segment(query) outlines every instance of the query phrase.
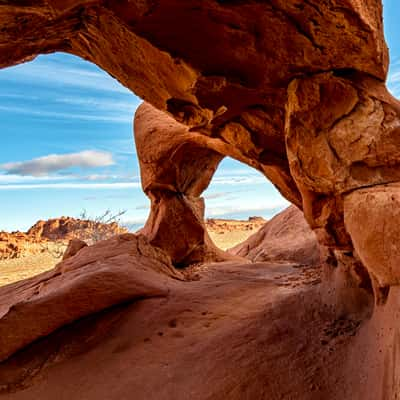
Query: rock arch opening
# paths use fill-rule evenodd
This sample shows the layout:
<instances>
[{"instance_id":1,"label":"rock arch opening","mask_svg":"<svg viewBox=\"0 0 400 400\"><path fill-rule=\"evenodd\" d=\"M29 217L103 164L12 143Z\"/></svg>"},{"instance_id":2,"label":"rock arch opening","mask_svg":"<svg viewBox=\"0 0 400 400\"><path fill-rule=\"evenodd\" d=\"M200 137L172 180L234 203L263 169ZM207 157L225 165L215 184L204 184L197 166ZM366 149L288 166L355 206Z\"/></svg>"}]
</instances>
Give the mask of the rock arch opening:
<instances>
[{"instance_id":1,"label":"rock arch opening","mask_svg":"<svg viewBox=\"0 0 400 400\"><path fill-rule=\"evenodd\" d=\"M89 243L119 232L106 228L101 236L94 229L91 235L88 223L79 224L85 210L86 219L99 220L108 208L114 216L120 210L126 210L120 223L135 226L145 221L146 216L147 200L140 187L139 169L132 137L133 114L141 100L102 70L93 64L75 56L64 53L57 53L50 55L43 55L30 62L0 70L0 129L4 144L0 157L0 187L2 216L0 230L6 231L1 240L1 259L7 260L0 272L2 284L25 278L53 267L58 262L69 239L75 235ZM45 226L53 228L45 232L40 232L39 225L46 220L52 220Z\"/></svg>"},{"instance_id":2,"label":"rock arch opening","mask_svg":"<svg viewBox=\"0 0 400 400\"><path fill-rule=\"evenodd\" d=\"M215 244L223 250L229 249L244 241L251 235L255 233L269 220L275 215L290 205L261 172L229 157L225 157L219 165L208 187L204 193L206 226Z\"/></svg>"}]
</instances>

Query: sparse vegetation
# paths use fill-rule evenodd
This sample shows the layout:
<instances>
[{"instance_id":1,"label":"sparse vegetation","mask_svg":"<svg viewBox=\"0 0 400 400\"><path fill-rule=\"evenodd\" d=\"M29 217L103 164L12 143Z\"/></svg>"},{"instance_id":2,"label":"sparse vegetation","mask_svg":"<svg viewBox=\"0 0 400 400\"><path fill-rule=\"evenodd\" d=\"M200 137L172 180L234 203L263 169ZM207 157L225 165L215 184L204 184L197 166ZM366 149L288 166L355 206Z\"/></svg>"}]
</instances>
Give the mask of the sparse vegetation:
<instances>
[{"instance_id":1,"label":"sparse vegetation","mask_svg":"<svg viewBox=\"0 0 400 400\"><path fill-rule=\"evenodd\" d=\"M82 229L77 231L76 238L77 238L91 244L107 239L116 234L114 233L120 231L122 232L127 230L120 225L122 216L126 214L127 210L119 210L118 212L114 212L109 209L99 215L93 217L89 216L85 208L79 215L79 219L86 222L92 222L82 227Z\"/></svg>"},{"instance_id":2,"label":"sparse vegetation","mask_svg":"<svg viewBox=\"0 0 400 400\"><path fill-rule=\"evenodd\" d=\"M67 245L66 245L65 241L60 240L58 241L51 241L45 242L38 244L40 245L41 253L46 253L56 260L57 260L61 259L66 249Z\"/></svg>"}]
</instances>

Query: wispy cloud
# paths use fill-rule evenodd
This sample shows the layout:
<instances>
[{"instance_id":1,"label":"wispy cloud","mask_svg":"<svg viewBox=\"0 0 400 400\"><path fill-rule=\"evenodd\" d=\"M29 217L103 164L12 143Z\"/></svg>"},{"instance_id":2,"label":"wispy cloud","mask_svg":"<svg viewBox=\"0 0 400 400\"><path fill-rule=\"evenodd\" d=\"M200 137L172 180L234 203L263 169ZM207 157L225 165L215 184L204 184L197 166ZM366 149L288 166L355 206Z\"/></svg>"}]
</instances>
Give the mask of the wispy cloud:
<instances>
[{"instance_id":1,"label":"wispy cloud","mask_svg":"<svg viewBox=\"0 0 400 400\"><path fill-rule=\"evenodd\" d=\"M140 183L136 182L122 182L100 183L85 183L67 182L65 183L48 183L26 184L16 184L0 185L0 191L13 190L22 190L45 189L109 189L124 189L141 188Z\"/></svg>"},{"instance_id":2,"label":"wispy cloud","mask_svg":"<svg viewBox=\"0 0 400 400\"><path fill-rule=\"evenodd\" d=\"M109 111L111 110L123 113L129 112L132 116L133 120L133 113L141 101L139 99L136 102L132 101L119 101L112 97L98 98L83 96L77 96L73 97L72 96L68 97L60 97L55 99L55 102L70 105L82 107L86 107L92 109L104 110Z\"/></svg>"},{"instance_id":3,"label":"wispy cloud","mask_svg":"<svg viewBox=\"0 0 400 400\"><path fill-rule=\"evenodd\" d=\"M82 120L91 121L98 121L120 123L132 123L133 116L134 110L132 110L132 115L120 114L122 115L102 115L96 114L74 113L41 110L29 108L14 106L0 106L0 111L4 111L10 113L14 113L26 115L31 116L36 116L42 118L49 118Z\"/></svg>"},{"instance_id":4,"label":"wispy cloud","mask_svg":"<svg viewBox=\"0 0 400 400\"><path fill-rule=\"evenodd\" d=\"M76 120L116 123L132 123L134 113L141 100L130 91L109 75L92 64L74 61L74 57L65 55L51 55L44 57L40 56L31 62L15 66L1 71L0 85L5 88L0 95L0 111L4 113L25 115L39 119L50 118L48 119Z\"/></svg>"},{"instance_id":5,"label":"wispy cloud","mask_svg":"<svg viewBox=\"0 0 400 400\"><path fill-rule=\"evenodd\" d=\"M98 181L113 180L121 178L117 175L97 174L93 174L84 176L75 175L75 177L85 181Z\"/></svg>"},{"instance_id":6,"label":"wispy cloud","mask_svg":"<svg viewBox=\"0 0 400 400\"><path fill-rule=\"evenodd\" d=\"M399 98L400 96L400 58L396 58L391 64L390 69L387 81L387 85L389 90L393 95L394 96Z\"/></svg>"},{"instance_id":7,"label":"wispy cloud","mask_svg":"<svg viewBox=\"0 0 400 400\"><path fill-rule=\"evenodd\" d=\"M83 151L82 152L65 154L53 154L21 162L13 162L0 165L0 168L4 170L7 174L20 175L25 176L25 175L37 177L45 176L51 173L57 172L74 167L84 168L88 168L109 166L114 164L113 158L111 153L91 150Z\"/></svg>"},{"instance_id":8,"label":"wispy cloud","mask_svg":"<svg viewBox=\"0 0 400 400\"><path fill-rule=\"evenodd\" d=\"M21 94L23 93L11 93L5 92L7 93L0 93L0 98L14 99L31 100L39 100L39 97L26 94L27 93Z\"/></svg>"},{"instance_id":9,"label":"wispy cloud","mask_svg":"<svg viewBox=\"0 0 400 400\"><path fill-rule=\"evenodd\" d=\"M240 213L269 212L275 212L289 206L290 204L288 201L282 198L271 201L264 201L258 202L252 205L247 205L233 204L224 206L208 207L206 209L206 215L209 217L214 217Z\"/></svg>"},{"instance_id":10,"label":"wispy cloud","mask_svg":"<svg viewBox=\"0 0 400 400\"><path fill-rule=\"evenodd\" d=\"M24 184L31 183L29 184L39 183L50 182L48 181L54 182L67 180L71 179L70 176L62 176L58 175L46 176L37 177L33 176L26 176L11 174L0 174L0 185L17 184Z\"/></svg>"},{"instance_id":11,"label":"wispy cloud","mask_svg":"<svg viewBox=\"0 0 400 400\"><path fill-rule=\"evenodd\" d=\"M26 83L44 86L65 85L83 89L89 89L99 91L122 93L130 93L130 91L114 79L105 79L104 73L93 66L90 68L83 68L76 64L75 66L67 62L60 62L45 56L41 56L29 64L29 69L25 64L18 65L6 71L8 72L6 78L11 81L28 82Z\"/></svg>"},{"instance_id":12,"label":"wispy cloud","mask_svg":"<svg viewBox=\"0 0 400 400\"><path fill-rule=\"evenodd\" d=\"M137 210L148 210L150 209L150 205L148 204L145 204L137 206L134 208Z\"/></svg>"},{"instance_id":13,"label":"wispy cloud","mask_svg":"<svg viewBox=\"0 0 400 400\"><path fill-rule=\"evenodd\" d=\"M212 200L216 199L223 198L235 192L217 192L215 193L205 194L204 197L207 200Z\"/></svg>"},{"instance_id":14,"label":"wispy cloud","mask_svg":"<svg viewBox=\"0 0 400 400\"><path fill-rule=\"evenodd\" d=\"M238 175L234 176L229 176L225 177L223 176L218 177L214 177L212 183L216 185L231 185L229 186L245 185L265 183L267 182L267 178L257 175L245 176Z\"/></svg>"}]
</instances>

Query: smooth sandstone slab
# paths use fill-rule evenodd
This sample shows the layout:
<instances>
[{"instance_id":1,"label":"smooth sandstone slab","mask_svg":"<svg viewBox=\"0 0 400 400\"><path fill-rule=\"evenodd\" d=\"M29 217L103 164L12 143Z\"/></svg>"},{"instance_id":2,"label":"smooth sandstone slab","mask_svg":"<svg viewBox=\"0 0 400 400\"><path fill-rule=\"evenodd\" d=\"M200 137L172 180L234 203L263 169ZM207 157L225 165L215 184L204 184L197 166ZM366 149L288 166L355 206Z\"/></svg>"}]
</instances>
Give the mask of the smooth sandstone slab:
<instances>
[{"instance_id":1,"label":"smooth sandstone slab","mask_svg":"<svg viewBox=\"0 0 400 400\"><path fill-rule=\"evenodd\" d=\"M0 288L0 362L32 342L53 332L57 329L78 319L120 303L139 298L167 296L171 278L179 278L179 273L173 271L168 258L159 250L151 247L143 237L130 234L125 234L80 250L78 254L61 263L53 270L32 278Z\"/></svg>"}]
</instances>

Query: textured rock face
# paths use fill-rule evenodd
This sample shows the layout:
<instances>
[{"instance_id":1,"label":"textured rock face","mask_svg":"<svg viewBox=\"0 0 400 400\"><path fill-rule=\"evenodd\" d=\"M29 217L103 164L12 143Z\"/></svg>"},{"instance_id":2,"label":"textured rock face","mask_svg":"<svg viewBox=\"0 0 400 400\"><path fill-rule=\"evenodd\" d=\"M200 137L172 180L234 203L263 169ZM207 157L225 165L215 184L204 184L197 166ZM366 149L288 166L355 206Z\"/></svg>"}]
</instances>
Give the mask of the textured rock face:
<instances>
[{"instance_id":1,"label":"textured rock face","mask_svg":"<svg viewBox=\"0 0 400 400\"><path fill-rule=\"evenodd\" d=\"M45 221L39 221L27 231L27 235L37 240L49 240L56 241L61 240L63 241L78 238L82 240L92 242L106 239L118 234L127 233L126 229L121 227L116 223L103 223L91 220L86 220L67 217L62 217L60 218L52 219Z\"/></svg>"},{"instance_id":2,"label":"textured rock face","mask_svg":"<svg viewBox=\"0 0 400 400\"><path fill-rule=\"evenodd\" d=\"M286 399L313 400L396 399L400 381L397 371L399 358L397 347L399 316L399 288L394 288L385 307L378 308L370 320L363 320L359 314L335 316L328 308L321 307L320 286L315 283L319 276L308 276L308 269L270 263L245 264L219 263L210 266L201 273L201 279L190 281L172 279L148 266L139 270L138 264L130 264L121 277L119 267L112 273L114 260L106 260L110 276L104 281L103 270L99 271L97 286L103 288L114 281L117 287L134 298L132 302L71 323L0 363L0 397L5 400L60 399L65 400L77 397L90 400L102 399L112 400L131 399L134 392L135 399L187 400L189 394L194 400L217 399L240 400L244 399L277 400ZM7 321L20 329L23 323L33 323L29 317L40 304L33 298L29 303L31 314L23 313L29 305L22 304L10 311L15 316ZM99 303L101 297L93 296L94 290L80 293L88 299L87 306ZM60 309L66 307L70 316L73 304L70 297L60 296ZM136 288L127 277L134 277L145 284ZM18 289L14 285L7 294L14 297ZM84 278L84 266L75 272ZM95 274L95 265L87 266ZM104 297L109 301L111 292Z\"/></svg>"},{"instance_id":3,"label":"textured rock face","mask_svg":"<svg viewBox=\"0 0 400 400\"><path fill-rule=\"evenodd\" d=\"M229 250L230 253L248 258L254 262L270 261L283 262L291 262L302 265L312 266L320 263L320 253L318 243L315 235L305 220L302 212L296 206L291 206L266 223L254 234L250 238Z\"/></svg>"},{"instance_id":4,"label":"textured rock face","mask_svg":"<svg viewBox=\"0 0 400 400\"><path fill-rule=\"evenodd\" d=\"M373 281L379 275L378 284L385 286L390 281L394 284L392 268L388 263L381 264L365 262L373 250L361 244L372 231L377 232L377 226L369 223L368 213L376 220L387 221L386 229L393 232L396 212L396 203L389 194L384 196L378 194L385 191L382 187L399 179L398 161L399 104L387 91L384 86L366 77L349 76L338 77L330 73L293 81L289 87L289 96L287 110L286 135L289 162L293 177L296 181L303 198L303 210L308 221L315 231L320 242L330 255L334 254L335 263L341 264L343 254L352 255L364 262ZM376 191L380 203L379 212L375 208L364 212L364 217L356 220L354 216L362 217L356 210L357 205L349 199L359 199L363 208L366 202L365 186L371 194ZM392 256L396 255L396 247L393 247L393 235L375 237ZM381 278L385 275L393 277L387 280ZM344 201L348 205L344 209Z\"/></svg>"},{"instance_id":5,"label":"textured rock face","mask_svg":"<svg viewBox=\"0 0 400 400\"><path fill-rule=\"evenodd\" d=\"M79 0L17 1L7 0L0 3L0 68L30 60L38 54L64 50L96 63L147 102L136 112L135 133L141 166L143 188L152 201L151 213L143 233L152 244L162 248L176 266L223 257L210 242L204 228L202 194L222 157L230 156L263 172L288 200L303 210L306 219L318 239L324 264L323 284L296 295L289 308L272 306L266 322L264 308L253 307L249 312L254 320L251 333L238 324L196 349L207 354L211 362L199 366L200 381L185 380L178 374L191 369L179 358L177 381L185 381L185 388L194 398L205 399L203 368L212 365L211 372L223 376L212 381L214 391L208 398L337 399L395 399L399 392L397 321L389 315L398 315L397 287L399 280L398 218L399 146L400 105L384 88L389 59L383 36L381 0L279 1L151 0L137 1ZM77 318L128 299L136 292L145 297L151 282L135 287L142 275L127 273L125 257L111 260L120 268L93 302L80 297L82 288L96 294L96 274L76 285L66 278L66 292L55 290L54 297L64 305L66 293L78 299L73 310L54 309L54 322L44 312L53 300L45 292L34 301L25 292L22 303L4 305L6 315L0 320L2 359L37 338ZM246 332L229 354L239 355L225 360L230 365L243 360L242 371L262 371L254 384L215 363L224 344L233 342L238 333ZM90 246L65 262L55 283L69 273L69 266L84 257L87 268L94 268L102 252L91 253ZM289 314L277 325L271 324L263 342L264 326L287 309ZM265 354L277 354L276 359L255 358L263 344L271 346ZM295 365L296 379L282 379L289 365ZM155 380L162 399L169 382ZM25 398L44 398L38 385ZM38 323L31 319L32 304L40 309ZM35 327L32 334L23 330L20 320ZM122 398L138 387L134 384L114 398ZM128 281L126 297L119 295L118 287ZM280 387L259 384L266 376ZM378 307L371 318L372 290ZM323 370L328 371L322 380L309 381ZM183 360L193 360L190 343ZM167 365L157 365L158 374L146 373L157 378ZM253 321L246 313L238 315L238 320ZM279 290L284 305L290 293ZM334 299L335 313L330 309L327 298ZM233 315L234 301L223 315ZM302 337L303 320L308 322L306 335ZM322 331L330 338L313 339ZM154 267L144 260L146 273ZM211 283L201 287L205 291L215 286ZM8 398L24 398L21 392ZM233 268L231 277L242 273ZM290 314L300 318L295 325ZM214 292L215 296L226 296L225 292ZM150 293L163 294L159 287ZM15 339L9 332L16 326ZM225 379L234 376L232 386ZM316 298L318 306L308 306ZM249 350L250 358L239 350ZM278 365L274 376L271 365ZM201 295L195 304L203 304ZM277 298L266 299L268 305Z\"/></svg>"},{"instance_id":6,"label":"textured rock face","mask_svg":"<svg viewBox=\"0 0 400 400\"><path fill-rule=\"evenodd\" d=\"M87 243L79 239L71 239L69 242L67 247L63 255L62 259L63 261L75 255L83 248L87 247Z\"/></svg>"},{"instance_id":7,"label":"textured rock face","mask_svg":"<svg viewBox=\"0 0 400 400\"><path fill-rule=\"evenodd\" d=\"M218 253L217 249L213 248L206 231L204 223L204 202L200 195L207 187L222 157L221 155L198 142L191 135L187 128L166 115L147 104L143 104L139 108L135 118L135 141L141 169L141 178L143 190L151 200L151 212L148 220L142 231L150 240L153 244L166 250L175 264L202 261L202 257L195 259L199 252Z\"/></svg>"},{"instance_id":8,"label":"textured rock face","mask_svg":"<svg viewBox=\"0 0 400 400\"><path fill-rule=\"evenodd\" d=\"M72 241L73 248L69 249L73 252L77 247L78 241L86 241L90 244L102 240L104 240L119 234L127 233L127 229L121 227L116 223L103 223L91 220L85 220L68 217L62 217L45 221L41 220L36 223L26 232L0 232L0 260L16 258L30 254L36 254L48 251L48 242L61 242L65 243Z\"/></svg>"},{"instance_id":9,"label":"textured rock face","mask_svg":"<svg viewBox=\"0 0 400 400\"><path fill-rule=\"evenodd\" d=\"M36 238L36 237L28 235L25 233L16 231L11 233L7 232L0 232L0 260L10 259L17 258L23 255L28 254L33 254L37 253L41 251L40 245L41 241Z\"/></svg>"}]
</instances>

